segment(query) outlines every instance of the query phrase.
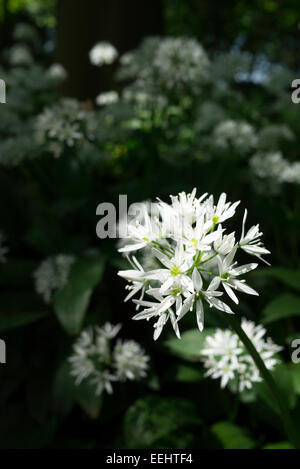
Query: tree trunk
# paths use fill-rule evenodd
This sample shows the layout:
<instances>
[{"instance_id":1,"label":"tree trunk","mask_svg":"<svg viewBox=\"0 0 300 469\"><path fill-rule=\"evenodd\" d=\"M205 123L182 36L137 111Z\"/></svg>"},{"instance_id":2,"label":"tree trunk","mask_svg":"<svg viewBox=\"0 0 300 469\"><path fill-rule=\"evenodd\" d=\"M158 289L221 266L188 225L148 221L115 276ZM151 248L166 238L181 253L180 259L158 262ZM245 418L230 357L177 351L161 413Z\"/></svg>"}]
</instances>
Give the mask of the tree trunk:
<instances>
[{"instance_id":1,"label":"tree trunk","mask_svg":"<svg viewBox=\"0 0 300 469\"><path fill-rule=\"evenodd\" d=\"M161 35L163 31L163 0L132 0L128 1L122 0L57 0L57 37L56 60L64 66L68 73L68 78L63 86L62 93L67 96L75 97L81 100L93 99L98 93L108 88L108 82L104 67L97 68L89 63L89 51L98 41L107 41L113 44L121 54L136 47L144 37L151 35Z\"/></svg>"}]
</instances>

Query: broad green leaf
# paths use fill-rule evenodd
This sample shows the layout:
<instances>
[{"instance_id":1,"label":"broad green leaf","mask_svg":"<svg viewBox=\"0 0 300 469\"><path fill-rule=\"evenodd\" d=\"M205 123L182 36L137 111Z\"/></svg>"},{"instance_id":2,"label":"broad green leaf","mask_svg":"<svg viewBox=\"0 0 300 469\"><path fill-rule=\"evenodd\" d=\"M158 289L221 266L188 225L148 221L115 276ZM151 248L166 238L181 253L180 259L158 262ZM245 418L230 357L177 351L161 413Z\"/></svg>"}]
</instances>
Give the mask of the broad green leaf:
<instances>
[{"instance_id":1,"label":"broad green leaf","mask_svg":"<svg viewBox=\"0 0 300 469\"><path fill-rule=\"evenodd\" d=\"M289 366L284 363L279 363L271 373L281 395L286 404L290 408L295 407L296 401L296 394L293 379L292 372ZM274 397L272 393L266 383L263 381L259 383L254 383L253 388L266 404L277 413L280 413L278 407L277 402Z\"/></svg>"},{"instance_id":2,"label":"broad green leaf","mask_svg":"<svg viewBox=\"0 0 300 469\"><path fill-rule=\"evenodd\" d=\"M282 442L275 443L271 443L264 446L262 449L294 449L294 448L290 443L286 441L282 441Z\"/></svg>"},{"instance_id":3,"label":"broad green leaf","mask_svg":"<svg viewBox=\"0 0 300 469\"><path fill-rule=\"evenodd\" d=\"M286 268L266 268L257 270L254 275L259 276L267 276L272 277L278 280L284 284L299 291L300 291L300 274L299 270L295 270Z\"/></svg>"},{"instance_id":4,"label":"broad green leaf","mask_svg":"<svg viewBox=\"0 0 300 469\"><path fill-rule=\"evenodd\" d=\"M78 403L81 407L91 418L96 419L99 415L102 405L102 395L98 396L95 393L95 386L91 385L85 380L79 385L75 385L75 379L70 374L70 366L68 361L66 358L58 369L54 383L53 393L54 405L55 410L64 416L69 413L73 406L74 402Z\"/></svg>"},{"instance_id":5,"label":"broad green leaf","mask_svg":"<svg viewBox=\"0 0 300 469\"><path fill-rule=\"evenodd\" d=\"M202 371L199 364L199 369L183 364L180 364L177 368L174 379L175 378L176 381L187 382L198 382L203 380L203 369Z\"/></svg>"},{"instance_id":6,"label":"broad green leaf","mask_svg":"<svg viewBox=\"0 0 300 469\"><path fill-rule=\"evenodd\" d=\"M63 416L67 415L71 410L75 401L75 389L74 378L70 374L70 367L69 363L66 358L61 364L58 369L54 380L53 389L53 406L55 411L59 414Z\"/></svg>"},{"instance_id":7,"label":"broad green leaf","mask_svg":"<svg viewBox=\"0 0 300 469\"><path fill-rule=\"evenodd\" d=\"M293 365L291 365L291 370L294 387L297 394L300 395L300 362L299 364Z\"/></svg>"},{"instance_id":8,"label":"broad green leaf","mask_svg":"<svg viewBox=\"0 0 300 469\"><path fill-rule=\"evenodd\" d=\"M215 331L215 329L206 329L202 332L199 331L199 329L193 329L183 333L180 340L175 337L164 342L164 346L174 355L187 360L195 361L199 360L200 356L201 348L203 347L205 340L208 335L212 335Z\"/></svg>"},{"instance_id":9,"label":"broad green leaf","mask_svg":"<svg viewBox=\"0 0 300 469\"><path fill-rule=\"evenodd\" d=\"M15 313L17 314L11 313L0 313L0 331L5 331L11 329L17 328L43 319L49 316L50 312L48 311L39 311L35 312L31 312Z\"/></svg>"},{"instance_id":10,"label":"broad green leaf","mask_svg":"<svg viewBox=\"0 0 300 469\"><path fill-rule=\"evenodd\" d=\"M153 396L147 396L139 399L130 407L126 413L124 421L124 435L126 442L126 446L132 448L182 448L190 447L194 440L195 431L195 427L199 427L201 420L197 413L197 409L191 401L182 398L172 397L163 397L155 395Z\"/></svg>"},{"instance_id":11,"label":"broad green leaf","mask_svg":"<svg viewBox=\"0 0 300 469\"><path fill-rule=\"evenodd\" d=\"M103 259L85 258L76 261L72 267L67 285L55 294L54 303L54 310L61 324L68 334L75 334L80 332L84 318L90 302L90 300L94 287L100 282L104 268L104 263Z\"/></svg>"},{"instance_id":12,"label":"broad green leaf","mask_svg":"<svg viewBox=\"0 0 300 469\"><path fill-rule=\"evenodd\" d=\"M75 392L75 397L76 401L81 407L89 416L89 417L93 419L97 419L100 413L102 405L103 399L103 395L96 395L96 390L95 386L91 384L86 380L76 387Z\"/></svg>"},{"instance_id":13,"label":"broad green leaf","mask_svg":"<svg viewBox=\"0 0 300 469\"><path fill-rule=\"evenodd\" d=\"M300 297L292 294L283 294L278 296L272 301L267 305L263 311L263 317L262 322L265 324L295 316L300 316Z\"/></svg>"},{"instance_id":14,"label":"broad green leaf","mask_svg":"<svg viewBox=\"0 0 300 469\"><path fill-rule=\"evenodd\" d=\"M164 377L166 381L177 381L182 382L193 383L198 382L203 380L203 370L200 365L193 366L187 363L179 362L177 364L170 368L167 372Z\"/></svg>"},{"instance_id":15,"label":"broad green leaf","mask_svg":"<svg viewBox=\"0 0 300 469\"><path fill-rule=\"evenodd\" d=\"M236 425L226 421L221 421L223 422L218 422L211 427L211 431L213 434L219 441L224 449L251 449L255 447L255 441L247 434L246 430Z\"/></svg>"}]
</instances>

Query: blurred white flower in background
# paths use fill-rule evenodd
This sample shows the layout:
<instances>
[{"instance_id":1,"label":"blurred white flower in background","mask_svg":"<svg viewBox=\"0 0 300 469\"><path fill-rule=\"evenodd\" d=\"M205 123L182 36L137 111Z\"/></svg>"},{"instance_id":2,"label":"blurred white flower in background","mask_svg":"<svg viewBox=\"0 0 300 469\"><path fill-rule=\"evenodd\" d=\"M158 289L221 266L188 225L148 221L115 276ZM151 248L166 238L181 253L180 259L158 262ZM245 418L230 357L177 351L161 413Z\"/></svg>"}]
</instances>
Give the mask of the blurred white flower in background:
<instances>
[{"instance_id":1,"label":"blurred white flower in background","mask_svg":"<svg viewBox=\"0 0 300 469\"><path fill-rule=\"evenodd\" d=\"M47 72L47 76L52 80L57 82L61 82L65 80L67 77L67 73L65 69L62 65L58 63L53 63L49 68Z\"/></svg>"},{"instance_id":2,"label":"blurred white flower in background","mask_svg":"<svg viewBox=\"0 0 300 469\"><path fill-rule=\"evenodd\" d=\"M155 318L154 329L154 340L158 338L169 319L177 336L180 337L178 322L190 311L195 311L198 326L201 332L204 326L204 304L227 313L233 313L229 305L219 298L225 294L217 288L222 287L230 300L239 303L235 291L253 295L259 294L246 284L244 279L239 278L257 267L256 263L237 265L236 255L239 249L259 258L270 252L262 246L259 225L252 226L245 235L246 210L244 216L240 241L236 240L235 233L225 233L226 229L223 224L234 215L239 202L227 202L226 194L222 193L216 205L212 195L204 194L197 199L195 188L191 194L181 193L177 197L171 196L171 205L160 201L152 204L150 211L147 203L141 205L138 216L130 220L127 227L127 236L122 241L119 251L128 255L134 254L130 260L133 269L120 271L118 274L129 282L128 288L130 292L125 301L139 293L140 298L132 301L138 306L145 308L133 317L137 320ZM147 269L140 254L144 249L155 257L158 268ZM146 293L151 299L143 300Z\"/></svg>"},{"instance_id":3,"label":"blurred white flower in background","mask_svg":"<svg viewBox=\"0 0 300 469\"><path fill-rule=\"evenodd\" d=\"M117 371L117 375L120 380L135 380L139 378L145 377L147 373L149 357L145 355L144 351L139 344L132 340L125 340L124 342L118 341L114 349L113 354L115 365Z\"/></svg>"},{"instance_id":4,"label":"blurred white flower in background","mask_svg":"<svg viewBox=\"0 0 300 469\"><path fill-rule=\"evenodd\" d=\"M123 341L119 339L114 346L111 341L118 335L122 324L113 325L107 322L103 327L91 326L82 332L76 341L73 346L73 353L69 360L71 367L70 373L75 379L75 384L79 385L83 380L88 379L89 383L95 386L95 392L98 396L104 391L110 394L113 392L112 383L117 381L138 380L146 376L148 367L149 358L139 344L132 340L127 340Z\"/></svg>"},{"instance_id":5,"label":"blurred white flower in background","mask_svg":"<svg viewBox=\"0 0 300 469\"><path fill-rule=\"evenodd\" d=\"M276 181L280 181L281 176L282 172L286 169L288 163L283 157L281 151L271 152L263 153L261 152L254 154L250 160L250 166L253 172L260 178L270 178Z\"/></svg>"},{"instance_id":6,"label":"blurred white flower in background","mask_svg":"<svg viewBox=\"0 0 300 469\"><path fill-rule=\"evenodd\" d=\"M209 72L210 62L204 50L199 42L193 39L187 38L178 38L168 37L164 38L154 37L149 37L144 40L139 48L123 55L120 60L121 68L118 73L119 79L135 79L137 87L150 93L154 96L161 93L161 89L168 93L170 91L186 91L198 93L202 86L207 80L209 76Z\"/></svg>"},{"instance_id":7,"label":"blurred white flower in background","mask_svg":"<svg viewBox=\"0 0 300 469\"><path fill-rule=\"evenodd\" d=\"M9 53L9 59L10 65L15 66L27 66L32 64L34 60L31 52L27 45L23 44L20 43L15 45L10 48Z\"/></svg>"},{"instance_id":8,"label":"blurred white flower in background","mask_svg":"<svg viewBox=\"0 0 300 469\"><path fill-rule=\"evenodd\" d=\"M63 254L59 254L59 255L47 258L42 262L33 274L35 282L35 288L37 293L41 295L46 303L50 303L52 299L54 293L60 289L67 284L68 279L71 268L75 260L74 256Z\"/></svg>"},{"instance_id":9,"label":"blurred white flower in background","mask_svg":"<svg viewBox=\"0 0 300 469\"><path fill-rule=\"evenodd\" d=\"M117 102L119 98L118 93L114 91L108 91L110 92L106 92L99 94L96 98L96 103L100 106L102 106L112 104Z\"/></svg>"},{"instance_id":10,"label":"blurred white flower in background","mask_svg":"<svg viewBox=\"0 0 300 469\"><path fill-rule=\"evenodd\" d=\"M118 57L118 53L115 47L111 44L107 42L100 42L96 44L95 44L93 48L91 49L89 53L90 61L93 65L99 66L112 64L117 58Z\"/></svg>"},{"instance_id":11,"label":"blurred white flower in background","mask_svg":"<svg viewBox=\"0 0 300 469\"><path fill-rule=\"evenodd\" d=\"M230 119L220 123L214 130L213 139L213 144L220 149L229 151L233 149L240 153L244 153L254 148L257 142L257 138L253 127L249 123L241 121L235 121Z\"/></svg>"},{"instance_id":12,"label":"blurred white flower in background","mask_svg":"<svg viewBox=\"0 0 300 469\"><path fill-rule=\"evenodd\" d=\"M209 61L203 48L196 40L187 38L167 38L162 40L154 56L153 67L158 73L160 82L162 86L168 89L179 88L186 86L190 86L198 89L204 79L208 79Z\"/></svg>"},{"instance_id":13,"label":"blurred white flower in background","mask_svg":"<svg viewBox=\"0 0 300 469\"><path fill-rule=\"evenodd\" d=\"M13 39L17 41L29 41L33 40L37 36L37 32L35 28L29 24L27 23L18 23L15 27L13 31Z\"/></svg>"},{"instance_id":14,"label":"blurred white flower in background","mask_svg":"<svg viewBox=\"0 0 300 469\"><path fill-rule=\"evenodd\" d=\"M130 52L126 52L128 53L123 54L120 59L120 62L122 66L127 66L131 64L134 60L134 54Z\"/></svg>"},{"instance_id":15,"label":"blurred white flower in background","mask_svg":"<svg viewBox=\"0 0 300 469\"><path fill-rule=\"evenodd\" d=\"M287 165L284 169L281 175L280 179L282 182L300 184L300 162L292 162Z\"/></svg>"},{"instance_id":16,"label":"blurred white flower in background","mask_svg":"<svg viewBox=\"0 0 300 469\"><path fill-rule=\"evenodd\" d=\"M279 151L274 152L266 152L268 153L261 152L254 154L250 160L250 167L256 177L262 180L269 180L269 182L275 186L283 183L300 184L300 162L291 162L283 157L282 153Z\"/></svg>"},{"instance_id":17,"label":"blurred white flower in background","mask_svg":"<svg viewBox=\"0 0 300 469\"><path fill-rule=\"evenodd\" d=\"M230 330L224 330L218 329L213 335L209 335L206 339L201 353L204 357L204 367L207 369L206 376L210 376L215 379L221 379L221 387L223 388L227 386L229 382L234 382L239 392L252 388L253 383L262 381L259 371L252 358L248 353L238 336ZM279 361L276 355L283 348L273 343L271 339L265 337L266 331L263 327L243 318L241 324L242 328L255 347L264 362L267 369L272 370Z\"/></svg>"},{"instance_id":18,"label":"blurred white flower in background","mask_svg":"<svg viewBox=\"0 0 300 469\"><path fill-rule=\"evenodd\" d=\"M35 138L37 143L47 145L56 159L61 155L65 145L68 147L74 147L77 143L81 143L85 140L93 140L94 136L94 132L96 127L93 113L84 109L79 102L74 99L64 98L57 104L50 107L46 107L42 113L37 117L35 125Z\"/></svg>"}]
</instances>

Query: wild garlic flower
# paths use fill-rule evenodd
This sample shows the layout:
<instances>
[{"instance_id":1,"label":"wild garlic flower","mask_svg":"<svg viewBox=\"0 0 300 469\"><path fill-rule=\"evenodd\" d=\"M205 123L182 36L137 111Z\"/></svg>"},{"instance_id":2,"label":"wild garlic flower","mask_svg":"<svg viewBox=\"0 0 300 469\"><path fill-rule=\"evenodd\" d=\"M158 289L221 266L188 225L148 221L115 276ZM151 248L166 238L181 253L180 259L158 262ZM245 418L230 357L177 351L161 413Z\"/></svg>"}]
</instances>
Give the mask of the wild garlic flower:
<instances>
[{"instance_id":1,"label":"wild garlic flower","mask_svg":"<svg viewBox=\"0 0 300 469\"><path fill-rule=\"evenodd\" d=\"M10 48L9 53L9 61L11 66L18 67L27 66L32 64L33 62L33 57L30 50L27 46L27 45L20 43L21 44L16 44Z\"/></svg>"},{"instance_id":2,"label":"wild garlic flower","mask_svg":"<svg viewBox=\"0 0 300 469\"><path fill-rule=\"evenodd\" d=\"M121 324L114 325L107 323L102 327L95 326L88 328L82 332L76 341L73 346L73 353L69 360L71 367L70 373L75 379L75 384L79 385L82 381L87 379L90 384L95 386L95 392L98 396L104 391L110 394L113 392L112 383L117 381L136 380L146 376L149 358L141 347L133 340L124 341L118 340L115 346L112 342L118 334L121 328Z\"/></svg>"},{"instance_id":3,"label":"wild garlic flower","mask_svg":"<svg viewBox=\"0 0 300 469\"><path fill-rule=\"evenodd\" d=\"M99 66L112 64L117 58L118 57L118 53L114 46L111 44L107 42L99 42L91 49L89 53L90 61L93 65Z\"/></svg>"},{"instance_id":4,"label":"wild garlic flower","mask_svg":"<svg viewBox=\"0 0 300 469\"><path fill-rule=\"evenodd\" d=\"M0 230L0 263L5 263L6 261L6 254L7 254L9 250L5 245L6 238L4 234Z\"/></svg>"},{"instance_id":5,"label":"wild garlic flower","mask_svg":"<svg viewBox=\"0 0 300 469\"><path fill-rule=\"evenodd\" d=\"M57 63L55 63L51 65L47 71L47 77L51 80L57 83L63 82L67 77L67 73L65 69L62 64Z\"/></svg>"},{"instance_id":6,"label":"wild garlic flower","mask_svg":"<svg viewBox=\"0 0 300 469\"><path fill-rule=\"evenodd\" d=\"M300 162L292 162L287 165L284 169L281 175L280 180L282 182L298 184L300 184Z\"/></svg>"},{"instance_id":7,"label":"wild garlic flower","mask_svg":"<svg viewBox=\"0 0 300 469\"><path fill-rule=\"evenodd\" d=\"M135 219L130 219L127 228L127 235L118 251L128 255L132 269L117 272L121 277L128 281L126 302L138 293L139 298L132 301L142 310L132 318L136 320L155 318L154 331L154 340L158 338L169 319L177 336L180 337L178 322L190 311L195 311L198 325L201 332L204 326L204 309L206 305L228 313L233 313L230 306L223 299L223 294L227 294L229 300L238 303L237 292L255 295L259 294L246 284L242 277L259 265L255 263L238 266L236 258L239 249L259 258L264 254L270 254L261 244L261 234L258 225L251 227L245 235L246 210L244 216L241 236L239 242L234 232L226 233L225 222L234 215L239 202L227 202L227 196L223 193L216 204L212 195L205 194L197 198L195 188L191 194L181 193L177 197L171 196L171 203L167 204L160 200L153 204L139 204L139 210ZM146 268L142 254L145 249L148 253L150 249L159 267ZM145 293L150 298L144 299Z\"/></svg>"},{"instance_id":8,"label":"wild garlic flower","mask_svg":"<svg viewBox=\"0 0 300 469\"><path fill-rule=\"evenodd\" d=\"M250 167L255 175L262 179L269 178L274 181L279 182L281 177L282 172L286 169L287 165L287 161L283 157L281 151L275 152L269 152L265 153L261 152L256 153L250 160Z\"/></svg>"},{"instance_id":9,"label":"wild garlic flower","mask_svg":"<svg viewBox=\"0 0 300 469\"><path fill-rule=\"evenodd\" d=\"M114 349L113 354L117 375L119 380L123 381L127 380L135 380L146 376L147 373L149 357L145 355L144 351L139 344L132 340L127 340L123 341L118 341Z\"/></svg>"},{"instance_id":10,"label":"wild garlic flower","mask_svg":"<svg viewBox=\"0 0 300 469\"><path fill-rule=\"evenodd\" d=\"M47 108L37 117L36 124L36 131L35 135L37 143L46 145L55 158L60 157L65 147L71 148L81 143L85 140L93 140L95 127L93 113L84 110L79 103L75 99L63 98L59 104Z\"/></svg>"},{"instance_id":11,"label":"wild garlic flower","mask_svg":"<svg viewBox=\"0 0 300 469\"><path fill-rule=\"evenodd\" d=\"M300 184L300 162L291 162L284 158L281 152L277 151L278 152L270 152L266 153L260 152L255 154L250 160L250 167L255 175L261 180L270 182L275 190L281 183Z\"/></svg>"},{"instance_id":12,"label":"wild garlic flower","mask_svg":"<svg viewBox=\"0 0 300 469\"><path fill-rule=\"evenodd\" d=\"M259 151L270 151L270 149L278 150L281 142L289 143L295 141L295 136L292 130L286 125L271 124L273 125L268 125L262 128L258 134L258 138L257 147Z\"/></svg>"},{"instance_id":13,"label":"wild garlic flower","mask_svg":"<svg viewBox=\"0 0 300 469\"><path fill-rule=\"evenodd\" d=\"M226 120L222 122L215 128L213 136L213 142L215 146L219 149L225 150L229 150L229 151L233 149L238 152L244 153L254 148L257 142L257 138L254 129L248 122L230 120Z\"/></svg>"},{"instance_id":14,"label":"wild garlic flower","mask_svg":"<svg viewBox=\"0 0 300 469\"><path fill-rule=\"evenodd\" d=\"M240 393L246 389L252 389L253 383L262 381L259 371L252 358L248 353L237 334L229 330L224 330L218 329L214 334L207 337L204 344L204 348L201 351L204 361L204 367L207 369L206 376L210 376L214 379L221 379L221 388L225 387L230 383L234 384ZM266 331L263 327L243 318L241 324L242 328L254 345L264 362L266 367L271 370L275 367L278 362L276 355L283 348L273 343L271 339L265 337Z\"/></svg>"},{"instance_id":15,"label":"wild garlic flower","mask_svg":"<svg viewBox=\"0 0 300 469\"><path fill-rule=\"evenodd\" d=\"M203 81L208 77L209 61L203 48L196 40L187 38L167 38L162 40L154 56L153 67L157 70L161 84L168 89L179 88L189 86L197 90Z\"/></svg>"},{"instance_id":16,"label":"wild garlic flower","mask_svg":"<svg viewBox=\"0 0 300 469\"><path fill-rule=\"evenodd\" d=\"M110 91L108 92L102 93L97 96L96 99L96 103L100 106L109 105L117 102L119 98L118 93L114 91Z\"/></svg>"},{"instance_id":17,"label":"wild garlic flower","mask_svg":"<svg viewBox=\"0 0 300 469\"><path fill-rule=\"evenodd\" d=\"M164 38L154 37L150 37L145 39L139 48L126 55L121 58L121 68L118 73L119 79L135 79L135 83L139 86L141 90L156 90L150 95L164 94L170 91L186 91L198 93L202 85L208 79L210 63L204 50L201 45L196 40L188 38L174 38L170 37Z\"/></svg>"},{"instance_id":18,"label":"wild garlic flower","mask_svg":"<svg viewBox=\"0 0 300 469\"><path fill-rule=\"evenodd\" d=\"M19 41L25 41L32 40L37 37L37 32L35 28L31 25L27 23L18 23L15 27L13 31L13 36L14 40Z\"/></svg>"},{"instance_id":19,"label":"wild garlic flower","mask_svg":"<svg viewBox=\"0 0 300 469\"><path fill-rule=\"evenodd\" d=\"M37 293L41 295L46 303L50 303L52 299L54 293L64 287L67 283L71 268L76 258L70 255L60 254L59 255L45 259L39 266L33 274L35 282L35 288Z\"/></svg>"}]
</instances>

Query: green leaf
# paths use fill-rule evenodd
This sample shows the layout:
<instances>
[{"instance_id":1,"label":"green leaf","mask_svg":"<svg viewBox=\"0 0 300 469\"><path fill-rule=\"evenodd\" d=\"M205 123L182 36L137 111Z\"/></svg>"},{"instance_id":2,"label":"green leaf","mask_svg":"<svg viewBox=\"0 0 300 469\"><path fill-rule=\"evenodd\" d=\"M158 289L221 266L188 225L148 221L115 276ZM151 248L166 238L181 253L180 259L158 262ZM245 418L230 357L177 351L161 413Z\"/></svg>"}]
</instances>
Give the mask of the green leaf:
<instances>
[{"instance_id":1,"label":"green leaf","mask_svg":"<svg viewBox=\"0 0 300 469\"><path fill-rule=\"evenodd\" d=\"M267 276L272 277L278 280L284 284L299 291L300 291L300 274L299 270L295 270L286 268L268 268L264 269L260 269L253 275L260 276Z\"/></svg>"},{"instance_id":2,"label":"green leaf","mask_svg":"<svg viewBox=\"0 0 300 469\"><path fill-rule=\"evenodd\" d=\"M200 364L195 367L182 362L175 365L168 370L165 376L166 381L177 381L181 382L192 383L199 382L203 380L203 371L201 368Z\"/></svg>"},{"instance_id":3,"label":"green leaf","mask_svg":"<svg viewBox=\"0 0 300 469\"><path fill-rule=\"evenodd\" d=\"M88 258L77 260L72 267L67 285L55 294L54 301L54 310L61 324L68 334L75 334L80 332L85 315L89 305L91 296L94 288L100 281L104 270L104 263L103 259Z\"/></svg>"},{"instance_id":4,"label":"green leaf","mask_svg":"<svg viewBox=\"0 0 300 469\"><path fill-rule=\"evenodd\" d=\"M70 374L70 367L69 363L66 358L61 364L57 370L53 385L53 406L56 413L63 416L67 415L71 410L75 401L75 389L74 378Z\"/></svg>"},{"instance_id":5,"label":"green leaf","mask_svg":"<svg viewBox=\"0 0 300 469\"><path fill-rule=\"evenodd\" d=\"M127 447L134 448L179 448L183 449L190 446L194 440L195 433L199 433L192 427L196 427L201 424L201 420L198 416L197 407L190 401L185 399L174 397L147 396L137 400L126 412L124 423L124 435Z\"/></svg>"},{"instance_id":6,"label":"green leaf","mask_svg":"<svg viewBox=\"0 0 300 469\"><path fill-rule=\"evenodd\" d=\"M296 404L296 398L297 400L293 379L292 372L289 366L284 363L278 364L274 370L270 371L277 386L279 391L286 403L289 408L294 408ZM259 383L254 383L253 387L256 392L261 399L275 412L280 414L277 403L272 394L269 388L266 383L263 381Z\"/></svg>"},{"instance_id":7,"label":"green leaf","mask_svg":"<svg viewBox=\"0 0 300 469\"><path fill-rule=\"evenodd\" d=\"M91 419L97 419L100 413L102 405L103 399L103 395L96 395L96 390L95 386L91 384L86 380L76 387L75 393L75 397L76 401L87 414Z\"/></svg>"},{"instance_id":8,"label":"green leaf","mask_svg":"<svg viewBox=\"0 0 300 469\"><path fill-rule=\"evenodd\" d=\"M297 394L300 395L300 363L296 365L291 365L291 370L294 387Z\"/></svg>"},{"instance_id":9,"label":"green leaf","mask_svg":"<svg viewBox=\"0 0 300 469\"><path fill-rule=\"evenodd\" d=\"M50 311L38 311L36 312L31 312L15 313L17 314L11 313L0 313L0 331L4 331L20 327L37 321L45 318L50 315Z\"/></svg>"},{"instance_id":10,"label":"green leaf","mask_svg":"<svg viewBox=\"0 0 300 469\"><path fill-rule=\"evenodd\" d=\"M294 448L290 443L286 441L282 441L282 442L275 443L271 443L264 446L262 449L294 449Z\"/></svg>"},{"instance_id":11,"label":"green leaf","mask_svg":"<svg viewBox=\"0 0 300 469\"><path fill-rule=\"evenodd\" d=\"M57 372L54 384L53 394L54 404L54 409L60 414L64 416L70 412L73 406L74 402L78 403L91 419L95 419L99 417L102 405L102 395L98 396L95 394L96 388L87 381L85 380L79 385L75 385L75 379L70 374L70 366L67 359L62 362L62 363Z\"/></svg>"},{"instance_id":12,"label":"green leaf","mask_svg":"<svg viewBox=\"0 0 300 469\"><path fill-rule=\"evenodd\" d=\"M255 447L255 442L252 438L248 436L246 430L236 425L226 421L222 421L215 424L211 427L211 431L216 438L218 439L224 449L251 449Z\"/></svg>"},{"instance_id":13,"label":"green leaf","mask_svg":"<svg viewBox=\"0 0 300 469\"><path fill-rule=\"evenodd\" d=\"M276 321L300 315L300 299L298 296L291 294L282 294L274 299L272 302L267 305L263 311L263 316L262 323L267 324Z\"/></svg>"},{"instance_id":14,"label":"green leaf","mask_svg":"<svg viewBox=\"0 0 300 469\"><path fill-rule=\"evenodd\" d=\"M182 334L181 339L175 338L170 339L164 342L164 346L168 349L170 353L181 358L192 361L198 361L200 357L201 348L203 347L205 340L208 335L212 335L216 330L207 328L202 332L199 331L199 329L194 329L187 331Z\"/></svg>"}]
</instances>

